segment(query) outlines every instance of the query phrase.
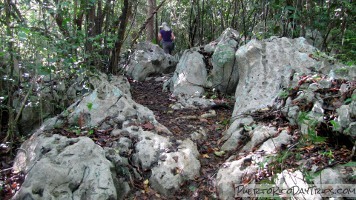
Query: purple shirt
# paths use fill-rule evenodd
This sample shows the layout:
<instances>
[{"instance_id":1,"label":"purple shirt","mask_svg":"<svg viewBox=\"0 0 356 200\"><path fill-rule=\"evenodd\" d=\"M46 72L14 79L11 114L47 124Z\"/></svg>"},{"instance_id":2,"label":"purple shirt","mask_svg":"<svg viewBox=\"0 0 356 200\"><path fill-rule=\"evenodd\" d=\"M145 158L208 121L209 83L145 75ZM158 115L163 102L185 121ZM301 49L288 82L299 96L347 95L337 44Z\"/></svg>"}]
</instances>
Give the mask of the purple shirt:
<instances>
[{"instance_id":1,"label":"purple shirt","mask_svg":"<svg viewBox=\"0 0 356 200\"><path fill-rule=\"evenodd\" d=\"M162 37L164 42L172 42L171 35L172 35L172 31L171 30L169 31L160 30L160 33Z\"/></svg>"}]
</instances>

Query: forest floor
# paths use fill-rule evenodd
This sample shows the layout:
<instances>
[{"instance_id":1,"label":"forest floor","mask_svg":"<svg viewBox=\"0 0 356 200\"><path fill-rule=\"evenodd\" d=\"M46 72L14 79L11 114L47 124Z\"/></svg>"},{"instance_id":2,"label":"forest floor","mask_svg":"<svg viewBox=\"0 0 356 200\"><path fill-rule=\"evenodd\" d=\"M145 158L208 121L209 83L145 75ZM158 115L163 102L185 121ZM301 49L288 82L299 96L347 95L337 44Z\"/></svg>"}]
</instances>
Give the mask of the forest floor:
<instances>
[{"instance_id":1,"label":"forest floor","mask_svg":"<svg viewBox=\"0 0 356 200\"><path fill-rule=\"evenodd\" d=\"M216 177L218 171L230 156L231 154L221 152L219 148L222 145L220 141L224 132L229 126L234 104L234 98L221 96L215 93L207 92L206 98L213 99L217 105L224 105L207 108L174 110L170 106L177 101L169 92L162 91L162 81L156 81L152 78L143 82L139 82L129 79L131 87L131 93L134 101L148 108L154 112L157 121L169 129L173 133L169 137L176 140L190 138L192 133L203 127L206 133L206 138L196 141L197 147L200 154L199 160L201 165L200 176L193 180L182 184L180 189L174 199L217 199L216 184ZM298 168L296 155L302 155L303 159L310 160L313 164L317 164L321 170L327 167L331 167L335 165L349 162L351 153L352 146L343 144L335 141L345 139L339 138L330 138L330 140L317 145L306 143L303 147L293 148L281 167L288 168ZM24 179L24 174L12 174L11 169L16 150L24 139L20 137L16 145L10 149L6 148L6 144L0 144L0 199L7 200L18 190ZM165 199L148 186L147 180L134 181L131 186L130 199ZM261 121L272 124L277 127L288 127L292 129L296 128L290 126L286 120L270 113L255 113ZM111 139L109 134L104 134L99 131L97 131L90 136L95 142L102 146L109 146ZM71 133L63 129L57 131L68 137L79 137L75 133ZM211 112L211 109L215 111L216 115L212 117L202 119L200 115ZM152 124L144 124L142 127L150 130ZM298 143L299 135L297 134L293 143ZM275 162L274 164L275 170L281 163ZM330 152L331 156L324 154L320 154L320 152Z\"/></svg>"},{"instance_id":2,"label":"forest floor","mask_svg":"<svg viewBox=\"0 0 356 200\"><path fill-rule=\"evenodd\" d=\"M195 180L184 183L176 196L177 199L191 198L198 199L216 199L215 180L217 173L222 164L226 161L226 155L220 155L219 142L222 137L223 132L228 128L234 105L234 101L232 98L220 96L213 93L207 93L207 98L214 98L214 102L218 105L224 105L212 108L174 110L169 107L176 102L169 92L162 91L162 82L155 81L153 78L144 82L130 81L132 97L134 101L147 107L154 112L157 121L167 127L173 133L172 137L177 140L190 138L192 133L199 130L200 127L204 127L206 131L206 139L202 139L196 142L199 153L200 153L201 173ZM142 187L138 187L136 192L133 198L140 199L160 199L160 195L149 188L145 188L143 184ZM217 116L201 119L199 116L210 112L211 109L215 110Z\"/></svg>"}]
</instances>

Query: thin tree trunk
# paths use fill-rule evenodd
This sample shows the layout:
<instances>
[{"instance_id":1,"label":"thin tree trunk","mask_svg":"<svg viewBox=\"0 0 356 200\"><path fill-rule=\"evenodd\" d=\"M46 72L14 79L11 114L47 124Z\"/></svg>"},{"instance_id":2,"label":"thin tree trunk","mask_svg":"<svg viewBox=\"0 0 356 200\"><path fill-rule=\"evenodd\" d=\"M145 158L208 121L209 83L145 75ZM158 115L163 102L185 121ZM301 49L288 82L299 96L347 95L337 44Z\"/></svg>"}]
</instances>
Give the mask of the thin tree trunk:
<instances>
[{"instance_id":1,"label":"thin tree trunk","mask_svg":"<svg viewBox=\"0 0 356 200\"><path fill-rule=\"evenodd\" d=\"M4 142L8 141L12 139L15 133L15 128L16 124L14 119L15 115L13 107L13 84L12 80L7 82L8 86L8 98L7 102L8 118L8 128L6 136L4 140ZM13 38L13 33L10 27L11 25L11 0L6 0L4 3L5 11L6 31L7 36L11 38ZM8 43L8 51L10 55L10 57L8 61L8 66L10 66L10 69L8 73L8 80L9 80L13 79L14 71L14 52L13 41L10 40L6 43Z\"/></svg>"},{"instance_id":2,"label":"thin tree trunk","mask_svg":"<svg viewBox=\"0 0 356 200\"><path fill-rule=\"evenodd\" d=\"M189 20L189 48L191 48L192 47L194 42L193 31L193 26L194 20L193 16L194 8L194 1L193 4L191 6Z\"/></svg>"},{"instance_id":3,"label":"thin tree trunk","mask_svg":"<svg viewBox=\"0 0 356 200\"><path fill-rule=\"evenodd\" d=\"M132 45L134 45L135 44L137 40L145 29L148 22L148 20L152 19L154 16L163 5L166 1L167 0L163 0L156 8L154 12L153 12L149 18L148 17L142 26L141 26L137 34L132 40Z\"/></svg>"},{"instance_id":4,"label":"thin tree trunk","mask_svg":"<svg viewBox=\"0 0 356 200\"><path fill-rule=\"evenodd\" d=\"M112 55L110 60L109 69L108 67L109 72L113 74L117 74L118 70L118 65L120 60L120 56L121 48L123 44L125 36L125 32L128 20L131 13L131 2L128 0L124 0L124 5L122 9L122 13L120 17L119 16L120 22L119 29L118 31L117 40L115 43L115 47L112 51Z\"/></svg>"},{"instance_id":5,"label":"thin tree trunk","mask_svg":"<svg viewBox=\"0 0 356 200\"><path fill-rule=\"evenodd\" d=\"M154 30L154 26L155 22L154 17L150 17L155 10L155 0L147 0L147 18L148 22L146 26L146 40L152 42L155 37Z\"/></svg>"},{"instance_id":6,"label":"thin tree trunk","mask_svg":"<svg viewBox=\"0 0 356 200\"><path fill-rule=\"evenodd\" d=\"M247 37L246 22L246 18L245 20L246 16L244 2L244 0L241 0L242 17L243 27L243 32L245 40L246 42Z\"/></svg>"}]
</instances>

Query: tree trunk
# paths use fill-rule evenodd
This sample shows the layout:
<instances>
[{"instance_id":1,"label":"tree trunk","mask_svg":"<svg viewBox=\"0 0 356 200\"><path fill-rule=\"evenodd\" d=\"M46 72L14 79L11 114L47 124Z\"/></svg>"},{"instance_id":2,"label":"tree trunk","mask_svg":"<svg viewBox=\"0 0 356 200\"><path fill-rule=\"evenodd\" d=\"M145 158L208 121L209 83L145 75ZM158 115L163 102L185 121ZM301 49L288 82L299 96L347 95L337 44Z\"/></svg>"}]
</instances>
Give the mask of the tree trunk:
<instances>
[{"instance_id":1,"label":"tree trunk","mask_svg":"<svg viewBox=\"0 0 356 200\"><path fill-rule=\"evenodd\" d=\"M115 47L112 51L112 53L108 70L109 70L109 73L116 74L118 73L118 65L120 60L120 56L121 48L123 44L125 36L125 32L127 24L129 17L131 14L131 2L128 0L124 0L124 6L123 6L121 15L119 18L120 21L119 28L117 36L117 40L115 43Z\"/></svg>"},{"instance_id":2,"label":"tree trunk","mask_svg":"<svg viewBox=\"0 0 356 200\"><path fill-rule=\"evenodd\" d=\"M8 91L7 107L8 115L8 128L6 136L4 140L4 142L11 140L14 136L15 132L15 128L16 126L14 116L15 118L15 111L13 108L13 93L14 89L12 81L8 81L7 83ZM13 38L13 33L10 27L11 25L11 0L6 0L4 3L5 11L6 33L8 38ZM11 69L7 72L8 74L8 80L12 80L13 79L14 73L14 52L13 41L11 40L7 40L8 50L10 57L8 61L8 65Z\"/></svg>"},{"instance_id":3,"label":"tree trunk","mask_svg":"<svg viewBox=\"0 0 356 200\"><path fill-rule=\"evenodd\" d=\"M147 18L148 22L146 26L146 40L151 42L153 41L155 37L154 26L155 22L154 17L150 17L154 12L155 10L156 0L147 0Z\"/></svg>"}]
</instances>

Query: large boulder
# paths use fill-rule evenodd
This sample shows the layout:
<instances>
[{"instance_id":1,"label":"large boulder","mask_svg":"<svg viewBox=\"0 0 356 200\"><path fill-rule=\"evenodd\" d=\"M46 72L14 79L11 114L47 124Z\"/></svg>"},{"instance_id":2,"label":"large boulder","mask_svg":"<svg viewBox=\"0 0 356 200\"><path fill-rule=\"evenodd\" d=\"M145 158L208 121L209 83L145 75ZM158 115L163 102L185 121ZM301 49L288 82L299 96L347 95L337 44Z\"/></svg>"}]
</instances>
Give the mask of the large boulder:
<instances>
[{"instance_id":1,"label":"large boulder","mask_svg":"<svg viewBox=\"0 0 356 200\"><path fill-rule=\"evenodd\" d=\"M142 42L137 44L135 52L133 54L129 64L125 67L126 73L134 79L139 81L143 81L147 77L154 74L167 73L173 72L177 63L177 59L175 57L168 54L164 53L163 49L157 45L147 42Z\"/></svg>"},{"instance_id":2,"label":"large boulder","mask_svg":"<svg viewBox=\"0 0 356 200\"><path fill-rule=\"evenodd\" d=\"M153 112L145 107L136 103L131 99L131 95L129 92L129 85L127 84L127 80L123 79L115 78L109 82L105 77L102 77L98 83L95 90L89 94L85 96L79 101L71 105L66 111L62 113L63 116L68 117L69 124L81 127L87 127L104 126L101 128L105 128L106 123L102 123L107 119L110 118L112 122L110 123L115 123L117 127L121 127L123 122L130 119L137 119L143 121L147 120L156 123Z\"/></svg>"},{"instance_id":3,"label":"large boulder","mask_svg":"<svg viewBox=\"0 0 356 200\"><path fill-rule=\"evenodd\" d=\"M55 135L48 137L43 134L35 134L21 146L22 151L17 156L15 161L14 170L26 173L26 178L20 189L12 199L93 199L122 199L122 197L118 197L115 183L116 179L112 163L106 159L103 149L94 143L91 139L84 137L70 139L59 135Z\"/></svg>"},{"instance_id":4,"label":"large boulder","mask_svg":"<svg viewBox=\"0 0 356 200\"><path fill-rule=\"evenodd\" d=\"M207 79L208 73L207 75L206 65L204 61L204 57L199 52L192 50L186 50L183 54L177 66L173 76L170 81L171 82L170 86L170 90L176 95L180 94L184 94L190 96L201 96L204 92L204 88L206 87Z\"/></svg>"},{"instance_id":5,"label":"large boulder","mask_svg":"<svg viewBox=\"0 0 356 200\"><path fill-rule=\"evenodd\" d=\"M226 93L230 94L234 93L238 80L239 73L238 73L235 53L240 42L239 33L235 30L228 28L223 32L221 36L203 47L195 47L185 51L181 57L172 78L164 85L164 89L169 89L175 96L183 95L190 98L201 97L204 95L205 89L217 90L222 93ZM186 102L187 102L186 98L180 98ZM188 105L187 107L192 107Z\"/></svg>"},{"instance_id":6,"label":"large boulder","mask_svg":"<svg viewBox=\"0 0 356 200\"><path fill-rule=\"evenodd\" d=\"M227 28L222 34L219 38L212 56L211 61L213 67L211 73L211 78L212 86L222 92L230 94L234 93L238 82L238 73L237 64L235 56L235 53L238 47L239 41L239 33L231 28Z\"/></svg>"},{"instance_id":7,"label":"large boulder","mask_svg":"<svg viewBox=\"0 0 356 200\"><path fill-rule=\"evenodd\" d=\"M289 39L287 38L271 38L271 39L259 41L260 40L253 40L238 49L236 55L239 71L239 83L237 86L235 95L236 101L233 113L233 117L249 111L253 111L273 105L275 100L282 88L287 88L291 86L291 78L293 78L294 74L309 74L313 68L317 65L317 61L309 56L311 54L315 51L314 47L308 44L304 38Z\"/></svg>"}]
</instances>

